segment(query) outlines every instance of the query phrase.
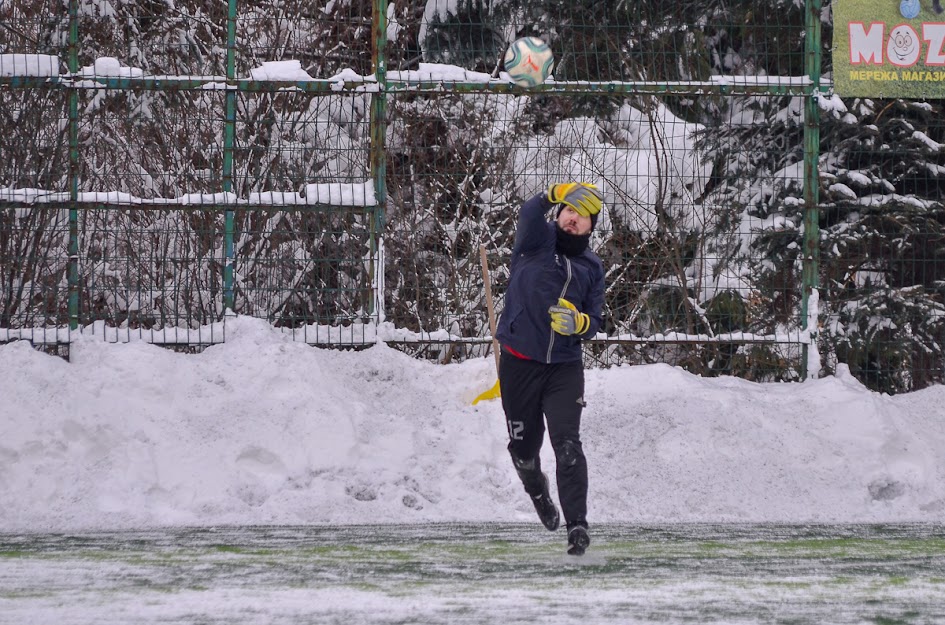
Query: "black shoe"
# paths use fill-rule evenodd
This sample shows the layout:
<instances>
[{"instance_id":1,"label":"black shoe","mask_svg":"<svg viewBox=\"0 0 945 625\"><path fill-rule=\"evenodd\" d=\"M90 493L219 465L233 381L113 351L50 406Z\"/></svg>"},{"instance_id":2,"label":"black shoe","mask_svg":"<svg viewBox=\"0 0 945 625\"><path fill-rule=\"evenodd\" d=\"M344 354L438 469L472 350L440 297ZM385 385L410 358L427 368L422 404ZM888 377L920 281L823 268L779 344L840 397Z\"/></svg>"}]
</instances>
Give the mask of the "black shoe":
<instances>
[{"instance_id":1,"label":"black shoe","mask_svg":"<svg viewBox=\"0 0 945 625\"><path fill-rule=\"evenodd\" d=\"M532 500L539 517L545 527L550 531L554 531L559 528L560 520L558 511L550 495L547 478L544 474L541 474L543 483L543 488L541 493L536 496L532 496Z\"/></svg>"},{"instance_id":2,"label":"black shoe","mask_svg":"<svg viewBox=\"0 0 945 625\"><path fill-rule=\"evenodd\" d=\"M571 555L579 556L584 554L591 541L587 529L587 524L582 522L568 523L568 554Z\"/></svg>"}]
</instances>

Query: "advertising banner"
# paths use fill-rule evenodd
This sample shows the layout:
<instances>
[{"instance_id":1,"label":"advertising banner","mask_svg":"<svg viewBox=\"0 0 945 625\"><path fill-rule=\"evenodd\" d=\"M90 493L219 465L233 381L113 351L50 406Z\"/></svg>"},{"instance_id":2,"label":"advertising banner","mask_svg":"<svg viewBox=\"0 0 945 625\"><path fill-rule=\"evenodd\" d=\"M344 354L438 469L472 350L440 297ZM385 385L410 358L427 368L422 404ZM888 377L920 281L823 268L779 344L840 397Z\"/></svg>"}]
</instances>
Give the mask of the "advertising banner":
<instances>
[{"instance_id":1,"label":"advertising banner","mask_svg":"<svg viewBox=\"0 0 945 625\"><path fill-rule=\"evenodd\" d=\"M941 6L945 0L834 0L834 27L833 78L836 93L841 96L853 96L916 99L945 97L945 7Z\"/></svg>"}]
</instances>

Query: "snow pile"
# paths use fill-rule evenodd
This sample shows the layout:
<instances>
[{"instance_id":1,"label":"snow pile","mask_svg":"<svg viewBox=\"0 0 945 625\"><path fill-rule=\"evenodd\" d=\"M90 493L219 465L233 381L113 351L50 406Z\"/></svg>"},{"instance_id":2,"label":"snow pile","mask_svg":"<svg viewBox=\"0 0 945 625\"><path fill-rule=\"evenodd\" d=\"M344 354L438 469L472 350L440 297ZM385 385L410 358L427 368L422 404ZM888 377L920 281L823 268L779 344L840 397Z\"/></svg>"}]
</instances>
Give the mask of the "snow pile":
<instances>
[{"instance_id":1,"label":"snow pile","mask_svg":"<svg viewBox=\"0 0 945 625\"><path fill-rule=\"evenodd\" d=\"M533 512L513 473L505 450L506 430L498 401L471 406L471 400L495 381L493 357L445 366L416 361L382 344L360 352L320 350L295 342L258 319L240 318L227 324L227 342L191 356L143 343L110 344L82 335L72 347L72 363L36 351L23 341L0 346L0 531L125 528L161 525L380 523L456 521L533 521ZM590 467L590 522L727 521L840 522L939 521L945 508L945 430L940 415L945 387L892 397L869 392L841 369L840 376L796 384L758 384L732 378L704 379L664 365L588 370L583 436ZM552 469L554 456L546 443L542 463Z\"/></svg>"}]
</instances>

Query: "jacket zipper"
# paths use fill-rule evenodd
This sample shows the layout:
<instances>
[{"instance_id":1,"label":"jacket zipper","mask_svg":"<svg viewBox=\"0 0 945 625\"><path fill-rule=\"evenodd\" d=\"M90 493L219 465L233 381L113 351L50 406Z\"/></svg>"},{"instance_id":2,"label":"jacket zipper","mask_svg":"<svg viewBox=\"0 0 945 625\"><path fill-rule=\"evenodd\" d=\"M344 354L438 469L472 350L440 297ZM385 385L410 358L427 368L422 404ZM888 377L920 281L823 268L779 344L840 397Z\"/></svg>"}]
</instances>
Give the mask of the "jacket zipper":
<instances>
[{"instance_id":1,"label":"jacket zipper","mask_svg":"<svg viewBox=\"0 0 945 625\"><path fill-rule=\"evenodd\" d=\"M572 270L570 260L566 255L562 255L565 261L567 277L559 297L562 298L566 295L569 284L572 277ZM551 364L551 357L555 339L555 331L551 329L550 334L549 344L546 356L546 364Z\"/></svg>"}]
</instances>

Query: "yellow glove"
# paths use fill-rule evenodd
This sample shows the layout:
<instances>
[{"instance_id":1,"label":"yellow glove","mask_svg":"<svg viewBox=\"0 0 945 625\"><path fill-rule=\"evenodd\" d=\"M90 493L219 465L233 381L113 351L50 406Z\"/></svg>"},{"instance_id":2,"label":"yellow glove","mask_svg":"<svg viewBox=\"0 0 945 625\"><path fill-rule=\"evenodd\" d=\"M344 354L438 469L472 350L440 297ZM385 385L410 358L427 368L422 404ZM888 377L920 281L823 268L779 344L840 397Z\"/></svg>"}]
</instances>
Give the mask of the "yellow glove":
<instances>
[{"instance_id":1,"label":"yellow glove","mask_svg":"<svg viewBox=\"0 0 945 625\"><path fill-rule=\"evenodd\" d=\"M579 312L573 304L565 299L559 297L557 305L550 306L548 310L551 317L551 329L559 334L566 335L580 334L586 331L590 324L590 320L587 314Z\"/></svg>"},{"instance_id":2,"label":"yellow glove","mask_svg":"<svg viewBox=\"0 0 945 625\"><path fill-rule=\"evenodd\" d=\"M563 203L569 206L582 216L586 217L599 213L602 206L602 196L595 185L582 182L552 184L548 190L548 200L556 204Z\"/></svg>"}]
</instances>

